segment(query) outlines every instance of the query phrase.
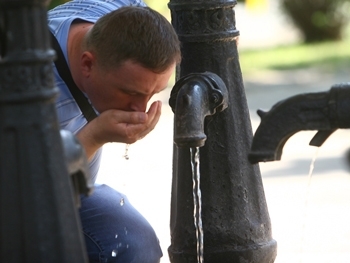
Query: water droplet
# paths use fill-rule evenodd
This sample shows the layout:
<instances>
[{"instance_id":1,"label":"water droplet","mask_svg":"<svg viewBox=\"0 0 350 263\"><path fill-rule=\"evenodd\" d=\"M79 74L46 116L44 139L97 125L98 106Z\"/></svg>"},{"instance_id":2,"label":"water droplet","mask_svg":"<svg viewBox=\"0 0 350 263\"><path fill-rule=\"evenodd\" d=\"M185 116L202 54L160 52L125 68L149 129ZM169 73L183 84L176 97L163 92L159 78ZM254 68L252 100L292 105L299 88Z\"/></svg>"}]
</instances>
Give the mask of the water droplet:
<instances>
[{"instance_id":1,"label":"water droplet","mask_svg":"<svg viewBox=\"0 0 350 263\"><path fill-rule=\"evenodd\" d=\"M124 227L125 235L129 234L128 233L127 229L125 228L127 227Z\"/></svg>"},{"instance_id":2,"label":"water droplet","mask_svg":"<svg viewBox=\"0 0 350 263\"><path fill-rule=\"evenodd\" d=\"M127 250L129 248L129 244L127 244L126 246Z\"/></svg>"},{"instance_id":3,"label":"water droplet","mask_svg":"<svg viewBox=\"0 0 350 263\"><path fill-rule=\"evenodd\" d=\"M121 198L120 201L120 206L123 206L125 203L124 198Z\"/></svg>"},{"instance_id":4,"label":"water droplet","mask_svg":"<svg viewBox=\"0 0 350 263\"><path fill-rule=\"evenodd\" d=\"M113 250L111 255L113 256L111 257L116 257L118 253L118 251L117 250Z\"/></svg>"},{"instance_id":5,"label":"water droplet","mask_svg":"<svg viewBox=\"0 0 350 263\"><path fill-rule=\"evenodd\" d=\"M125 160L129 160L128 149L129 151L129 144L126 144L124 156L123 156Z\"/></svg>"},{"instance_id":6,"label":"water droplet","mask_svg":"<svg viewBox=\"0 0 350 263\"><path fill-rule=\"evenodd\" d=\"M115 238L118 238L118 234L117 235L116 233Z\"/></svg>"}]
</instances>

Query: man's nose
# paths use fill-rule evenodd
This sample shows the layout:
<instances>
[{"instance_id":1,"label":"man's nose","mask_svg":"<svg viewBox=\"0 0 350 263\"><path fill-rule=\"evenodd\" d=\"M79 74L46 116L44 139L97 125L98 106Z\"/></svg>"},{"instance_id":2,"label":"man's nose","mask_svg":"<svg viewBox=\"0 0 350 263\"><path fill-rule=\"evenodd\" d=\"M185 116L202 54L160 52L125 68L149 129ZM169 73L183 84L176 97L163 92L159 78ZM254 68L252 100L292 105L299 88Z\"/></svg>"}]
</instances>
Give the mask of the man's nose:
<instances>
[{"instance_id":1,"label":"man's nose","mask_svg":"<svg viewBox=\"0 0 350 263\"><path fill-rule=\"evenodd\" d=\"M144 97L136 98L131 102L131 107L130 105L131 110L135 111L144 112L146 111L148 102L150 98L150 97L146 96L148 97Z\"/></svg>"}]
</instances>

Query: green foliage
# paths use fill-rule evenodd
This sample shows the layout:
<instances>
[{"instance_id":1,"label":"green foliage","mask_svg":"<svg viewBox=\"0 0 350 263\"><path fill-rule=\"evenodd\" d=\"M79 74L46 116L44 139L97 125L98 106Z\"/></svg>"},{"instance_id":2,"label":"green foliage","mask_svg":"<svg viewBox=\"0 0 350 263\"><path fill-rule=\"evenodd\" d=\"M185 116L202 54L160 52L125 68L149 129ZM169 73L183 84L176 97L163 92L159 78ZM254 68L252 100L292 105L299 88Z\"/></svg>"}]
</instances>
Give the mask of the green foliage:
<instances>
[{"instance_id":1,"label":"green foliage","mask_svg":"<svg viewBox=\"0 0 350 263\"><path fill-rule=\"evenodd\" d=\"M57 5L61 5L62 4L69 1L70 0L51 0L50 4L49 5L48 9L51 9L57 6Z\"/></svg>"},{"instance_id":2,"label":"green foliage","mask_svg":"<svg viewBox=\"0 0 350 263\"><path fill-rule=\"evenodd\" d=\"M338 70L345 69L350 67L350 48L349 50L350 40L344 41L336 41L307 44L300 44L260 50L246 50L240 51L240 65L244 74L248 74L255 71L266 70L284 70L302 68L316 68L330 72L334 72Z\"/></svg>"},{"instance_id":3,"label":"green foliage","mask_svg":"<svg viewBox=\"0 0 350 263\"><path fill-rule=\"evenodd\" d=\"M304 41L308 43L331 40L338 40L342 39L344 29L350 19L348 15L350 10L349 5L349 0L280 0L282 9L286 15L290 18L291 22L295 24L300 30L304 37Z\"/></svg>"}]
</instances>

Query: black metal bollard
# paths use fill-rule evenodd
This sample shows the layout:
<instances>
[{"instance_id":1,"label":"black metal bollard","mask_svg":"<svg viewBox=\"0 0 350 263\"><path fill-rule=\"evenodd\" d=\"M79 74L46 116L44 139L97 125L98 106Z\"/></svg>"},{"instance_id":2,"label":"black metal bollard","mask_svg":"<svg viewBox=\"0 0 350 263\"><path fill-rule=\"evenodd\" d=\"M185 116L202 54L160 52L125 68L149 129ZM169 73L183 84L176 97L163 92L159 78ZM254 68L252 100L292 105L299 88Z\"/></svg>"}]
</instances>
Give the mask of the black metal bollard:
<instances>
[{"instance_id":1,"label":"black metal bollard","mask_svg":"<svg viewBox=\"0 0 350 263\"><path fill-rule=\"evenodd\" d=\"M87 262L86 253L74 200L71 180L64 157L62 142L56 115L54 101L58 91L54 86L52 64L54 53L50 48L46 14L48 1L42 0L0 0L0 148L1 152L0 165L0 262L70 262L74 263Z\"/></svg>"},{"instance_id":2,"label":"black metal bollard","mask_svg":"<svg viewBox=\"0 0 350 263\"><path fill-rule=\"evenodd\" d=\"M239 34L235 27L235 16L233 8L237 1L204 0L200 1L178 0L171 0L169 4L171 11L173 25L177 32L182 43L183 60L178 70L177 78L183 77L189 74L208 71L217 74L225 83L229 94L228 109L207 117L205 121L205 131L207 138L204 146L200 148L200 164L202 199L202 213L204 233L204 262L209 263L241 262L258 263L273 263L276 256L276 241L272 239L270 219L267 208L260 172L258 165L251 165L247 159L252 139L252 131L239 62L236 41ZM179 148L174 145L172 198L171 203L171 245L168 250L171 263L197 262L195 229L193 219L192 176L190 160L190 152L188 148Z\"/></svg>"}]
</instances>

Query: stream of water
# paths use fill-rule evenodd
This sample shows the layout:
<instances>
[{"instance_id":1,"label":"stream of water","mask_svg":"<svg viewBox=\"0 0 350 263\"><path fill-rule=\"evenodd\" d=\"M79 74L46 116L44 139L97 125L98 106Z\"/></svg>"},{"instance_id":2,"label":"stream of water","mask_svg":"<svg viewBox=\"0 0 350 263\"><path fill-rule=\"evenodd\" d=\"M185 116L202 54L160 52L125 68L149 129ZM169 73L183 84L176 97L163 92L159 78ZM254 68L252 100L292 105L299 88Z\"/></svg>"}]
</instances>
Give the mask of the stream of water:
<instances>
[{"instance_id":1,"label":"stream of water","mask_svg":"<svg viewBox=\"0 0 350 263\"><path fill-rule=\"evenodd\" d=\"M305 227L307 215L307 211L309 199L311 184L312 177L315 163L316 160L318 155L319 147L317 147L311 162L308 175L308 180L306 190L304 206L304 210L303 221L301 237L300 248L300 258L299 262L301 263L302 261L301 257L302 259L304 241L305 231Z\"/></svg>"},{"instance_id":2,"label":"stream of water","mask_svg":"<svg viewBox=\"0 0 350 263\"><path fill-rule=\"evenodd\" d=\"M190 148L191 154L192 179L193 181L193 189L194 211L194 224L196 229L197 247L197 259L198 263L204 263L204 251L203 253L204 245L204 235L202 223L202 218L201 214L202 208L201 196L200 183L200 174L199 165L200 161L199 156L199 147Z\"/></svg>"}]
</instances>

